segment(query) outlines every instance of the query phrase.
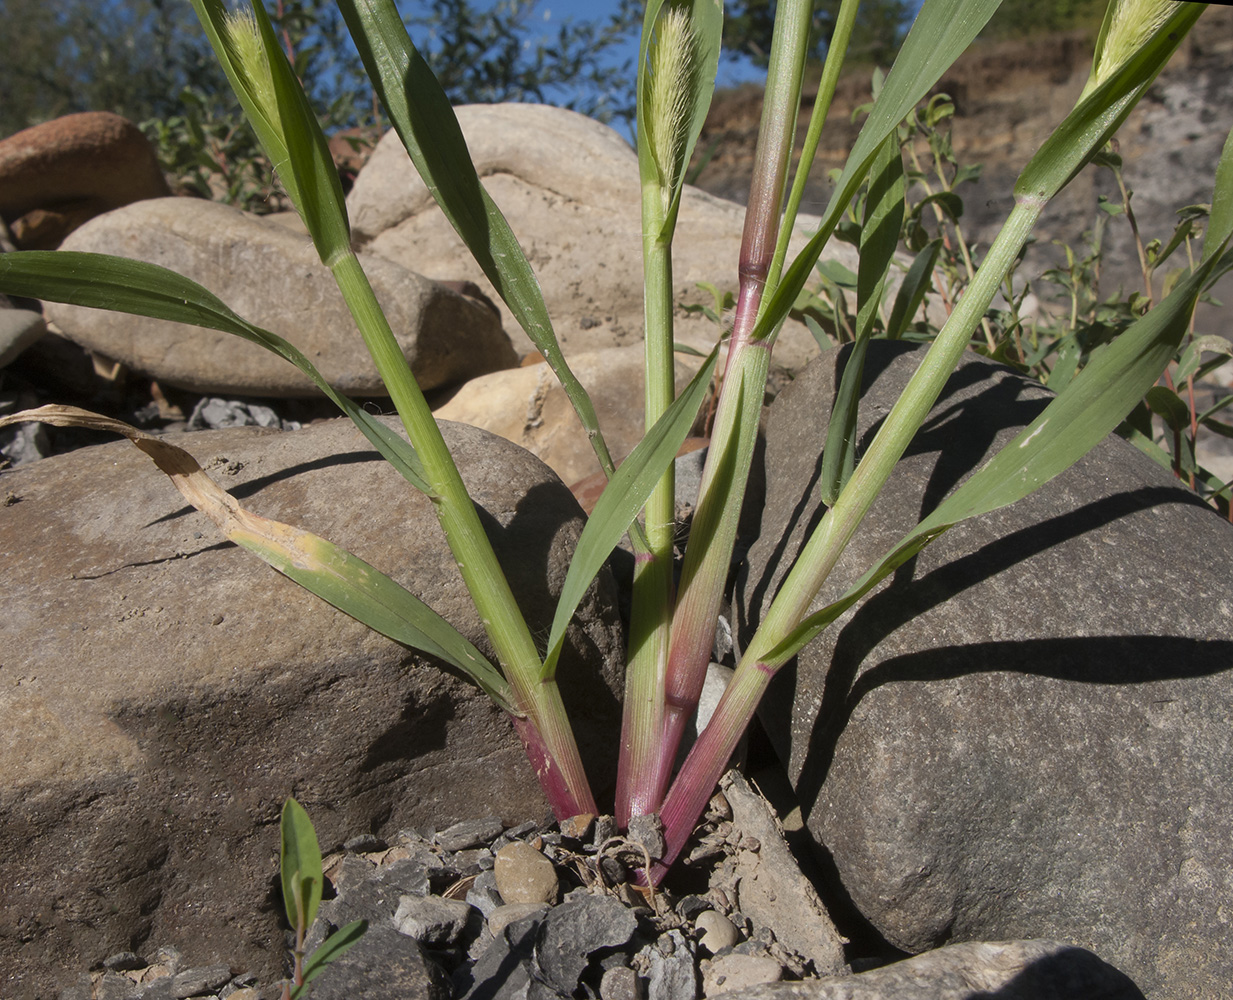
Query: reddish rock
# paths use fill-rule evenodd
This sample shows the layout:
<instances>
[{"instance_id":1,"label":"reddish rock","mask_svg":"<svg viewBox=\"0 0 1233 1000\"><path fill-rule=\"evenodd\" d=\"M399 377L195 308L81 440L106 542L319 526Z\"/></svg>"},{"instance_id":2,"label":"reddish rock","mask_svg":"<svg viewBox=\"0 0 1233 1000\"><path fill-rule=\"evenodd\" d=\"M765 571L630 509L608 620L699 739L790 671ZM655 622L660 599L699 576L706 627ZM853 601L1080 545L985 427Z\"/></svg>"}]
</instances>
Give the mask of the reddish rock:
<instances>
[{"instance_id":1,"label":"reddish rock","mask_svg":"<svg viewBox=\"0 0 1233 1000\"><path fill-rule=\"evenodd\" d=\"M65 116L18 132L0 141L0 216L11 225L15 241L22 250L55 248L68 233L96 215L133 202L170 193L150 143L134 124L111 112L88 112Z\"/></svg>"}]
</instances>

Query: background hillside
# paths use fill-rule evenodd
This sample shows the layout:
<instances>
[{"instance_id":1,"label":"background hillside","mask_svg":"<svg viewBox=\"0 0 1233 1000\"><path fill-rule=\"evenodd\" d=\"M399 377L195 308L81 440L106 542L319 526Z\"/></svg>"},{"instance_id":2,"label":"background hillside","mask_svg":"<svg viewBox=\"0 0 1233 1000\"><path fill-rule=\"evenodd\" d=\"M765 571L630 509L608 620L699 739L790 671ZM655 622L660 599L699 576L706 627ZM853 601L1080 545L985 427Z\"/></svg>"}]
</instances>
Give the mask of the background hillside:
<instances>
[{"instance_id":1,"label":"background hillside","mask_svg":"<svg viewBox=\"0 0 1233 1000\"><path fill-rule=\"evenodd\" d=\"M934 91L950 95L956 107L950 135L958 163L984 165L980 179L957 189L965 204L964 229L979 245L988 246L1010 208L1012 183L1033 152L1069 110L1087 78L1093 33L1079 30L1014 40L980 41L949 71ZM1173 230L1178 208L1211 200L1211 179L1223 144L1233 124L1233 7L1211 5L1177 55L1121 130L1118 141L1142 234L1167 241ZM753 85L717 94L698 148L702 151L719 144L695 183L710 192L743 203L747 193L761 102L761 89ZM1120 200L1110 171L1089 167L1049 206L1038 230L1038 244L1030 253L1024 272L1034 275L1059 259L1062 251L1048 244L1057 239L1078 249L1097 218L1099 195ZM855 109L872 99L869 68L847 74L840 82L823 137L805 208L820 213L830 194L827 171L841 167L860 126L851 120ZM1102 288L1112 295L1121 283L1129 289L1141 285L1131 231L1125 219L1117 216L1107 227ZM807 100L801 111L798 138L804 135L812 104ZM1218 287L1222 301L1233 304L1233 279ZM1227 303L1223 311L1225 327L1233 312Z\"/></svg>"}]
</instances>

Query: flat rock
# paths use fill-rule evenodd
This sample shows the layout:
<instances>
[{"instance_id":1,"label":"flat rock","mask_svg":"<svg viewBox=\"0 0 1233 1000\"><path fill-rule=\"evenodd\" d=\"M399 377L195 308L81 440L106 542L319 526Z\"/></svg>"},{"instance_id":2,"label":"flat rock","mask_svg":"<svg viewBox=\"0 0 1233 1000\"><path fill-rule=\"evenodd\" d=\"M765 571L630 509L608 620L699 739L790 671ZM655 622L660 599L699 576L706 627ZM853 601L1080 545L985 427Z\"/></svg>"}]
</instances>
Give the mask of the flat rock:
<instances>
[{"instance_id":1,"label":"flat rock","mask_svg":"<svg viewBox=\"0 0 1233 1000\"><path fill-rule=\"evenodd\" d=\"M1233 979L1233 955L1225 945L1233 877L1233 785L1233 734L1228 725L1233 657L1233 598L1229 589L1233 528L1133 447L1113 438L1020 504L955 527L800 654L774 683L761 712L793 779L811 834L830 854L843 891L892 944L916 952L950 941L1045 937L1070 941L1116 964L1153 998L1219 995ZM961 365L814 606L832 600L1044 406L1048 394L1033 382L971 355ZM738 598L744 641L819 514L816 484L839 352L812 365L772 406L766 435L767 498L761 527ZM875 340L862 401L859 441L865 444L921 357L921 351Z\"/></svg>"},{"instance_id":2,"label":"flat rock","mask_svg":"<svg viewBox=\"0 0 1233 1000\"><path fill-rule=\"evenodd\" d=\"M585 896L566 901L548 911L536 953L539 967L547 983L565 995L575 995L579 988L579 981L595 953L624 946L630 941L637 929L637 920L632 910L613 896Z\"/></svg>"},{"instance_id":3,"label":"flat rock","mask_svg":"<svg viewBox=\"0 0 1233 1000\"><path fill-rule=\"evenodd\" d=\"M735 852L734 869L737 891L736 907L758 927L771 929L779 943L810 963L813 970L821 976L845 970L844 947L846 940L834 926L815 889L803 875L789 848L778 820L765 800L738 771L728 771L721 780L720 787L732 809L734 827L742 833L742 846Z\"/></svg>"},{"instance_id":4,"label":"flat rock","mask_svg":"<svg viewBox=\"0 0 1233 1000\"><path fill-rule=\"evenodd\" d=\"M862 974L791 983L770 983L714 994L729 1000L994 1000L1110 1000L1143 1000L1143 995L1128 977L1085 950L1053 941L1032 940L991 943L965 943L952 945Z\"/></svg>"},{"instance_id":5,"label":"flat rock","mask_svg":"<svg viewBox=\"0 0 1233 1000\"><path fill-rule=\"evenodd\" d=\"M455 110L475 166L489 193L503 211L538 276L553 324L568 354L640 342L643 335L643 269L641 251L640 192L636 154L616 131L572 111L536 104L466 105ZM390 131L381 139L347 199L355 238L371 250L429 277L473 279L495 303L499 298L427 192L396 134ZM735 293L744 208L687 186L682 196L673 263L674 302L711 305L711 296L696 286L701 281ZM794 370L818 352L815 342L803 324L790 319L776 345L776 362ZM676 339L709 349L719 332L704 316L677 314ZM521 353L532 345L501 303L502 322ZM826 253L855 270L855 250L846 244L832 243ZM802 247L811 219L801 218L793 247Z\"/></svg>"},{"instance_id":6,"label":"flat rock","mask_svg":"<svg viewBox=\"0 0 1233 1000\"><path fill-rule=\"evenodd\" d=\"M144 199L163 197L170 193L151 144L135 124L112 112L87 112L68 115L25 129L0 141L0 215L11 227L15 243L22 249L52 249L81 223L106 211Z\"/></svg>"},{"instance_id":7,"label":"flat rock","mask_svg":"<svg viewBox=\"0 0 1233 1000\"><path fill-rule=\"evenodd\" d=\"M712 960L703 977L703 992L708 998L726 995L756 986L779 982L783 977L783 968L771 957L736 954L730 954Z\"/></svg>"},{"instance_id":8,"label":"flat rock","mask_svg":"<svg viewBox=\"0 0 1233 1000\"><path fill-rule=\"evenodd\" d=\"M50 995L58 978L146 940L174 943L193 966L236 961L268 981L279 978L283 956L276 885L277 818L284 798L293 793L307 807L325 850L363 829L388 839L403 827L444 827L475 814L477 802L510 825L547 808L508 720L477 689L342 615L219 536L205 517L192 510L148 459L125 441L82 449L0 474L0 557L9 583L0 628L0 717L5 719L0 756L0 880L12 890L0 916L0 995L17 1000ZM488 646L426 498L412 491L345 419L286 433L246 428L176 436L236 497L259 513L318 531L411 587L483 649ZM573 498L542 464L517 447L469 426L442 427L533 628L546 630L582 517ZM622 636L611 581L605 573L584 603L559 675L598 795L612 776L611 747L602 738L618 727ZM408 888L391 885L391 908Z\"/></svg>"},{"instance_id":9,"label":"flat rock","mask_svg":"<svg viewBox=\"0 0 1233 1000\"><path fill-rule=\"evenodd\" d=\"M565 392L548 364L537 364L490 373L469 381L448 401L434 411L439 419L453 420L485 428L528 449L552 469L571 486L592 475L603 475L587 436ZM644 434L644 351L640 344L585 352L569 357L570 368L588 390L609 450L616 462L629 455ZM681 356L676 363L676 384L679 393L699 369L698 359Z\"/></svg>"},{"instance_id":10,"label":"flat rock","mask_svg":"<svg viewBox=\"0 0 1233 1000\"><path fill-rule=\"evenodd\" d=\"M698 995L696 960L692 943L678 930L673 929L643 947L635 958L635 962L643 973L646 985L645 1000L694 1000Z\"/></svg>"},{"instance_id":11,"label":"flat rock","mask_svg":"<svg viewBox=\"0 0 1233 1000\"><path fill-rule=\"evenodd\" d=\"M394 916L394 923L399 932L413 938L422 944L436 946L453 944L461 934L471 914L479 915L477 911L463 901L432 896L402 895Z\"/></svg>"},{"instance_id":12,"label":"flat rock","mask_svg":"<svg viewBox=\"0 0 1233 1000\"><path fill-rule=\"evenodd\" d=\"M289 228L220 203L184 198L165 198L142 202L101 216L74 233L61 249L115 254L162 265L208 288L245 319L284 337L305 353L332 385L352 396L387 395L331 274L320 261L311 243ZM197 392L265 396L311 396L318 392L309 380L282 358L232 335L182 324L49 302L45 314L65 335L82 345L161 381ZM421 388L428 390L515 365L518 360L491 307L380 257L362 253L361 262Z\"/></svg>"}]
</instances>

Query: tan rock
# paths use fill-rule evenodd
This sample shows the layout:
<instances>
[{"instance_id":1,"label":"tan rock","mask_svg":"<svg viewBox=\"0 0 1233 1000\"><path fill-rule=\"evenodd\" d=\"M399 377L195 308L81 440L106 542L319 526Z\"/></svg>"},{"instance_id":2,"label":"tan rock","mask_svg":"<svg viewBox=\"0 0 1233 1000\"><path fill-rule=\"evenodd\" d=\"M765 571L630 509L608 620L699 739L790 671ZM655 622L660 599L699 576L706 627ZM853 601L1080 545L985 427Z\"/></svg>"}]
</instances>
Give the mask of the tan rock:
<instances>
[{"instance_id":1,"label":"tan rock","mask_svg":"<svg viewBox=\"0 0 1233 1000\"><path fill-rule=\"evenodd\" d=\"M387 394L334 280L307 239L292 229L225 205L193 199L166 198L143 202L106 214L74 233L62 249L111 253L160 264L205 286L245 319L285 337L306 354L333 385L354 396ZM167 383L203 393L230 393L269 396L307 396L318 392L309 379L280 357L229 334L176 323L49 302L46 311L49 320L78 344ZM441 286L381 257L363 254L360 259L421 387L428 390L517 364L517 357L491 309L476 299Z\"/></svg>"},{"instance_id":2,"label":"tan rock","mask_svg":"<svg viewBox=\"0 0 1233 1000\"><path fill-rule=\"evenodd\" d=\"M640 342L643 331L643 281L637 155L615 131L573 112L537 104L468 105L455 109L477 170L493 198L504 212L536 272L562 345L579 352ZM347 199L356 238L373 251L433 278L470 278L495 300L499 299L431 198L394 132L383 137ZM734 292L745 209L687 186L683 195L674 256L675 301L711 305L710 295L697 288L700 281ZM794 369L819 352L805 325L789 321L775 350L778 363ZM715 325L701 316L678 315L676 339L708 349L718 337ZM502 304L502 320L520 353L532 346ZM844 244L834 244L828 253L855 269L855 250ZM794 246L802 246L810 219L802 219Z\"/></svg>"},{"instance_id":3,"label":"tan rock","mask_svg":"<svg viewBox=\"0 0 1233 1000\"><path fill-rule=\"evenodd\" d=\"M68 115L24 130L0 141L0 216L12 225L17 244L23 249L48 249L54 247L75 228L98 214L140 200L170 194L149 141L133 123L111 112L88 112Z\"/></svg>"},{"instance_id":4,"label":"tan rock","mask_svg":"<svg viewBox=\"0 0 1233 1000\"><path fill-rule=\"evenodd\" d=\"M546 363L498 372L472 380L435 412L440 419L453 420L485 428L531 451L570 485L601 471L585 433L563 389ZM570 357L570 367L589 392L613 459L619 462L632 451L644 433L643 372L643 347L638 345L586 352ZM683 355L677 363L676 383L679 392L698 369L697 359Z\"/></svg>"},{"instance_id":5,"label":"tan rock","mask_svg":"<svg viewBox=\"0 0 1233 1000\"><path fill-rule=\"evenodd\" d=\"M539 851L526 842L515 841L501 848L496 854L494 872L498 890L505 904L528 904L555 905L560 895L559 880L552 862Z\"/></svg>"}]
</instances>

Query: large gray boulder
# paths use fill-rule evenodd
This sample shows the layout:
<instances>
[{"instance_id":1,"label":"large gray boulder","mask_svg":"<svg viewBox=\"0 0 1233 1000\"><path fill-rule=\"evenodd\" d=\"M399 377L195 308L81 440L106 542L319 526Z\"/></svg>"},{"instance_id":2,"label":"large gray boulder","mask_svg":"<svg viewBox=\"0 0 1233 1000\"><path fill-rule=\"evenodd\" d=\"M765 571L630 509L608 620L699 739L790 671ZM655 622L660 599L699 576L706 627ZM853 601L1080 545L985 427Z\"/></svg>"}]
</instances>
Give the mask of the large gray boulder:
<instances>
[{"instance_id":1,"label":"large gray boulder","mask_svg":"<svg viewBox=\"0 0 1233 1000\"><path fill-rule=\"evenodd\" d=\"M506 216L537 275L556 330L568 355L640 342L644 333L642 249L637 155L616 131L574 112L539 104L466 105L455 109L475 166L489 193ZM433 201L395 132L383 136L347 198L355 237L364 247L429 277L472 279L496 302L497 295ZM696 286L701 281L735 292L745 208L686 186L682 196L673 263L674 302L711 305L711 296ZM789 319L776 344L776 362L792 369L799 368L819 350L803 323ZM709 349L719 336L715 325L701 316L677 314L676 340ZM531 343L501 303L502 322L520 351L531 350ZM855 248L833 241L825 253L855 270ZM792 249L803 246L811 219L801 219Z\"/></svg>"},{"instance_id":2,"label":"large gray boulder","mask_svg":"<svg viewBox=\"0 0 1233 1000\"><path fill-rule=\"evenodd\" d=\"M917 952L951 941L1046 937L1088 948L1124 970L1154 999L1223 995L1233 978L1233 954L1226 946L1233 873L1233 732L1228 725L1233 698L1233 528L1128 444L1110 438L1074 467L1020 504L956 527L806 649L774 684L761 713L802 799L809 830L832 859L844 892L891 943ZM1047 392L1007 370L970 355L959 368L815 605L834 598L1043 407ZM740 626L746 640L819 513L816 480L841 351L814 363L771 407L766 446L767 502L740 595ZM873 342L859 436L866 443L922 356L918 348Z\"/></svg>"},{"instance_id":3,"label":"large gray boulder","mask_svg":"<svg viewBox=\"0 0 1233 1000\"><path fill-rule=\"evenodd\" d=\"M356 396L388 395L333 278L309 240L293 228L220 203L184 198L163 198L140 202L96 218L68 238L60 249L114 254L158 264L204 285L246 320L282 336L304 352L334 387ZM48 302L45 314L70 340L167 383L198 392L277 396L313 396L318 392L310 380L282 358L230 334L177 323ZM425 278L383 258L363 253L360 260L421 388L428 390L515 365L518 360L494 310L486 303Z\"/></svg>"},{"instance_id":4,"label":"large gray boulder","mask_svg":"<svg viewBox=\"0 0 1233 1000\"><path fill-rule=\"evenodd\" d=\"M7 887L0 915L0 995L17 1000L52 996L69 974L146 942L175 945L189 965L241 962L268 983L280 977L284 952L276 891L278 814L284 797L293 793L311 814L324 849L362 830L390 836L402 827L445 826L481 812L512 822L545 816L547 807L507 718L480 691L333 609L218 535L138 449L119 441L52 458L0 475L0 558L6 570L5 614L0 619L0 817L0 883ZM221 484L255 512L314 530L353 551L416 592L484 650L487 643L427 499L412 490L344 419L285 434L248 428L175 436ZM442 426L532 627L545 633L583 517L571 495L544 466L520 448L472 427ZM609 735L618 730L622 636L611 579L603 574L585 602L559 673L598 795L615 763Z\"/></svg>"}]
</instances>

